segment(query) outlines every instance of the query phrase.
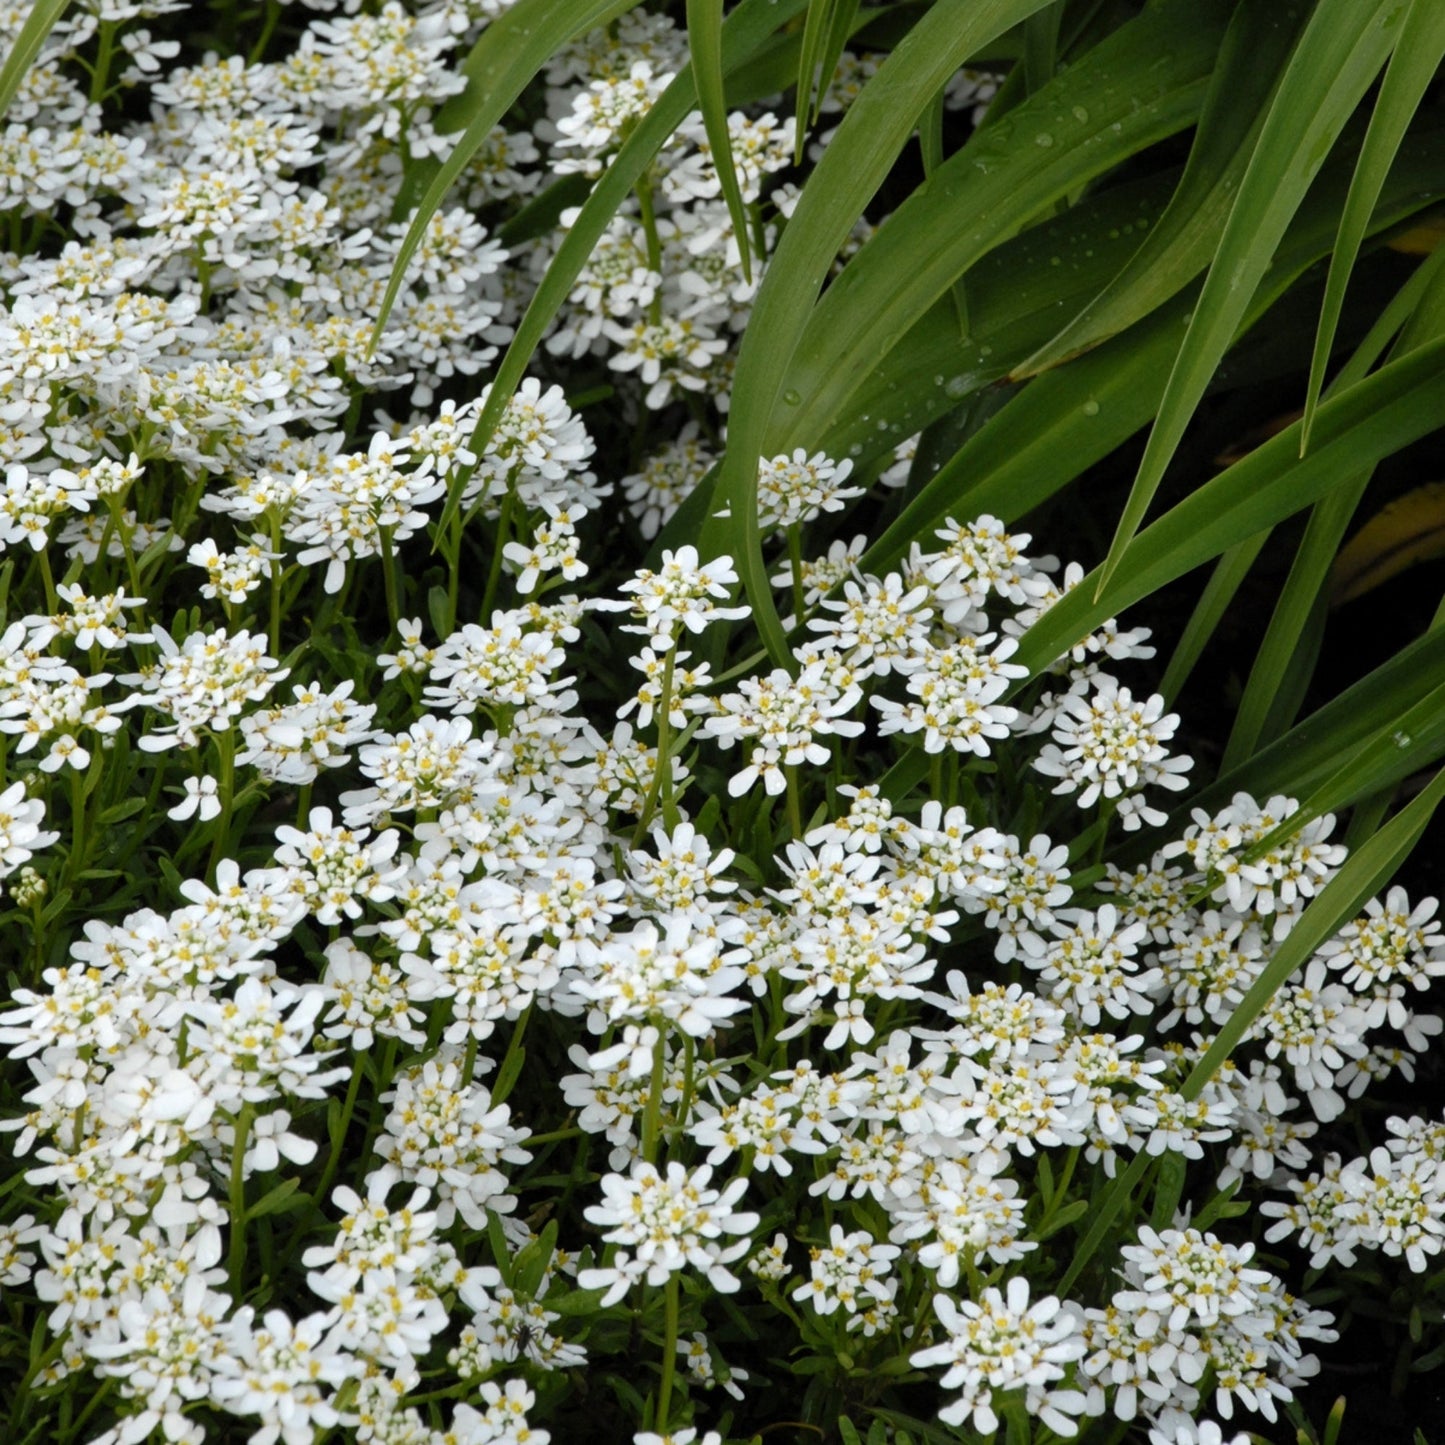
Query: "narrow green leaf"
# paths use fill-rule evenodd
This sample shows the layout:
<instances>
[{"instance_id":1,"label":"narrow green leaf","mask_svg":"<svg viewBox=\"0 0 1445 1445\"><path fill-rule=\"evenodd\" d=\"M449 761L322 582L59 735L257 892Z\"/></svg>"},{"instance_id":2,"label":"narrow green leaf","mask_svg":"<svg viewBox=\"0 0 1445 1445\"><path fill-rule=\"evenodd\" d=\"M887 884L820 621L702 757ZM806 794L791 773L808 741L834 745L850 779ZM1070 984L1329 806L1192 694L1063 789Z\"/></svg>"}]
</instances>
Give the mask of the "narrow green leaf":
<instances>
[{"instance_id":1,"label":"narrow green leaf","mask_svg":"<svg viewBox=\"0 0 1445 1445\"><path fill-rule=\"evenodd\" d=\"M1300 680L1301 660L1308 655L1300 642L1312 620L1322 628L1325 588L1343 537L1373 473L1365 470L1315 506L1257 655L1239 705L1220 766L1225 773L1239 766L1257 747L1282 733L1294 720L1294 709L1280 703L1287 680L1307 684L1309 672ZM1332 394L1365 376L1429 291L1436 276L1445 273L1445 252L1424 262L1386 305L1331 387Z\"/></svg>"},{"instance_id":2,"label":"narrow green leaf","mask_svg":"<svg viewBox=\"0 0 1445 1445\"><path fill-rule=\"evenodd\" d=\"M815 124L822 112L822 106L850 37L859 26L860 0L834 0L827 30L819 57L819 79L812 118Z\"/></svg>"},{"instance_id":3,"label":"narrow green leaf","mask_svg":"<svg viewBox=\"0 0 1445 1445\"><path fill-rule=\"evenodd\" d=\"M1392 787L1408 776L1439 761L1445 754L1445 685L1434 688L1404 713L1390 719L1341 763L1338 769L1305 798L1290 819L1249 849L1251 857L1259 857L1308 822Z\"/></svg>"},{"instance_id":4,"label":"narrow green leaf","mask_svg":"<svg viewBox=\"0 0 1445 1445\"><path fill-rule=\"evenodd\" d=\"M1300 445L1307 449L1348 282L1373 209L1404 136L1445 56L1445 7L1436 0L1413 0L1381 85L1340 222L1339 236L1331 261L1307 388Z\"/></svg>"},{"instance_id":5,"label":"narrow green leaf","mask_svg":"<svg viewBox=\"0 0 1445 1445\"><path fill-rule=\"evenodd\" d=\"M1323 445L1299 460L1297 423L1203 486L1126 545L1123 557L1127 562L1106 578L1100 568L1045 614L1022 638L1017 661L1035 671L1047 666L1101 622L1197 566L1299 510L1379 460L1433 430L1445 406L1445 342L1427 344L1344 391L1321 407L1317 424Z\"/></svg>"},{"instance_id":6,"label":"narrow green leaf","mask_svg":"<svg viewBox=\"0 0 1445 1445\"><path fill-rule=\"evenodd\" d=\"M1256 142L1280 72L1303 24L1304 9L1288 10L1273 0L1243 0L1231 17L1220 50L1183 177L1162 222L1148 233L1131 261L1089 305L1043 347L1012 371L1016 379L1038 374L1120 332L1167 301L1204 270L1213 255Z\"/></svg>"},{"instance_id":7,"label":"narrow green leaf","mask_svg":"<svg viewBox=\"0 0 1445 1445\"><path fill-rule=\"evenodd\" d=\"M809 0L803 29L796 82L794 140L794 165L802 165L806 137L828 79L818 77L818 69L834 0Z\"/></svg>"},{"instance_id":8,"label":"narrow green leaf","mask_svg":"<svg viewBox=\"0 0 1445 1445\"><path fill-rule=\"evenodd\" d=\"M1401 648L1393 657L1310 715L1275 742L1189 799L1189 806L1214 811L1241 789L1259 796L1283 792L1298 797L1317 789L1354 753L1385 730L1400 730L1400 720L1445 682L1445 630L1433 630ZM1404 758L1399 775L1413 769L1413 754ZM1429 744L1428 734L1421 736L1421 748Z\"/></svg>"},{"instance_id":9,"label":"narrow green leaf","mask_svg":"<svg viewBox=\"0 0 1445 1445\"><path fill-rule=\"evenodd\" d=\"M1197 120L1228 13L1224 0L1169 0L1128 22L1003 120L982 127L895 210L829 287L808 321L784 382L792 405L773 413L763 456L798 445L810 446L857 409L853 399L880 357L897 345L921 316L984 256L1092 179L1103 176L1147 148ZM1076 257L1058 254L1057 265L1074 264Z\"/></svg>"},{"instance_id":10,"label":"narrow green leaf","mask_svg":"<svg viewBox=\"0 0 1445 1445\"><path fill-rule=\"evenodd\" d=\"M16 36L11 49L0 69L0 121L5 114L16 95L24 78L40 53L47 38L68 7L69 0L33 0L31 10Z\"/></svg>"},{"instance_id":11,"label":"narrow green leaf","mask_svg":"<svg viewBox=\"0 0 1445 1445\"><path fill-rule=\"evenodd\" d=\"M724 80L722 45L722 20L723 0L687 0L686 7L688 42L699 106L712 155L739 248L744 279L750 283L752 276L748 218L734 164Z\"/></svg>"},{"instance_id":12,"label":"narrow green leaf","mask_svg":"<svg viewBox=\"0 0 1445 1445\"><path fill-rule=\"evenodd\" d=\"M1027 16L1048 0L939 0L919 20L858 95L805 187L760 287L737 357L728 443L714 499L722 504L707 520L699 544L703 556L731 554L753 611L753 620L772 660L780 666L795 665L775 607L761 549L756 500L757 472L771 418L801 334L835 257L906 143L926 102L972 52Z\"/></svg>"},{"instance_id":13,"label":"narrow green leaf","mask_svg":"<svg viewBox=\"0 0 1445 1445\"><path fill-rule=\"evenodd\" d=\"M1176 697L1202 654L1205 647L1230 608L1238 591L1271 533L1269 529L1232 546L1219 559L1172 654L1158 691L1169 701Z\"/></svg>"},{"instance_id":14,"label":"narrow green leaf","mask_svg":"<svg viewBox=\"0 0 1445 1445\"><path fill-rule=\"evenodd\" d=\"M1445 794L1445 770L1440 771L1421 793L1361 846L1313 900L1218 1033L1181 1088L1185 1098L1194 1099L1247 1034L1252 1024L1286 980L1307 963L1317 949L1350 921L1392 877L1415 846Z\"/></svg>"},{"instance_id":15,"label":"narrow green leaf","mask_svg":"<svg viewBox=\"0 0 1445 1445\"><path fill-rule=\"evenodd\" d=\"M1445 793L1445 774L1442 770L1429 787L1361 847L1311 903L1261 975L1231 1015L1181 1088L1185 1097L1194 1099L1226 1060L1281 985L1312 956L1319 946L1346 924L1395 872L1414 846ZM1094 1208L1091 1227L1078 1247L1057 1292L1065 1296L1105 1241L1118 1215L1151 1163L1147 1155L1138 1153L1125 1172L1113 1180Z\"/></svg>"},{"instance_id":16,"label":"narrow green leaf","mask_svg":"<svg viewBox=\"0 0 1445 1445\"><path fill-rule=\"evenodd\" d=\"M1059 38L1064 6L1061 2L1032 15L1024 22L1024 50L1023 54L1025 82L1029 94L1038 91L1053 78L1057 66Z\"/></svg>"},{"instance_id":17,"label":"narrow green leaf","mask_svg":"<svg viewBox=\"0 0 1445 1445\"><path fill-rule=\"evenodd\" d=\"M1054 329L1057 316L1086 300L1096 287L1126 261L1141 234L1158 221L1175 178L1170 173L1110 187L991 249L890 348L877 357L841 412L816 432L809 413L807 438L835 456L851 455L860 468L937 420L982 395L999 393L1000 402L1017 391L998 387L1014 362ZM966 292L968 334L960 334L958 303L960 292Z\"/></svg>"},{"instance_id":18,"label":"narrow green leaf","mask_svg":"<svg viewBox=\"0 0 1445 1445\"><path fill-rule=\"evenodd\" d=\"M581 208L537 287L503 357L468 444L473 452L480 455L542 340L610 222L654 158L695 105L696 91L691 68L678 75L636 126ZM807 0L742 0L723 25L723 62L725 74L744 63L771 34L800 11ZM454 480L438 524L438 536L448 527L470 475L464 472Z\"/></svg>"},{"instance_id":19,"label":"narrow green leaf","mask_svg":"<svg viewBox=\"0 0 1445 1445\"><path fill-rule=\"evenodd\" d=\"M300 1180L293 1178L284 1181L272 1189L254 1204L246 1208L245 1213L247 1222L259 1217L309 1206L310 1202L309 1196L297 1192L300 1187Z\"/></svg>"},{"instance_id":20,"label":"narrow green leaf","mask_svg":"<svg viewBox=\"0 0 1445 1445\"><path fill-rule=\"evenodd\" d=\"M371 335L370 348L374 349L384 330L411 261L431 221L459 176L526 86L563 44L634 7L637 0L619 6L616 0L572 0L561 7L552 0L519 0L485 28L464 65L469 87L439 115L440 128L465 127L459 140L426 187L396 258Z\"/></svg>"},{"instance_id":21,"label":"narrow green leaf","mask_svg":"<svg viewBox=\"0 0 1445 1445\"><path fill-rule=\"evenodd\" d=\"M1346 122L1379 72L1393 44L1403 11L1399 0L1320 0L1280 82L1174 365L1132 489L1109 553L1094 584L1100 591L1108 584L1144 517L1195 408L1233 337L1292 217Z\"/></svg>"}]
</instances>

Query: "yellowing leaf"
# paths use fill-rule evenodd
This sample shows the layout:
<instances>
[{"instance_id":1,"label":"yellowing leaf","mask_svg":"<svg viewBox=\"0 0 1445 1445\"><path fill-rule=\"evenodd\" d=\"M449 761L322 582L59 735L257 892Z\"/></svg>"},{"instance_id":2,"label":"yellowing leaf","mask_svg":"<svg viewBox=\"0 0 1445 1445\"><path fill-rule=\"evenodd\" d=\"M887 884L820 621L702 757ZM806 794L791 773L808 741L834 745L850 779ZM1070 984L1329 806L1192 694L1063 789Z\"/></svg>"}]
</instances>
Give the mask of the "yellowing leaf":
<instances>
[{"instance_id":1,"label":"yellowing leaf","mask_svg":"<svg viewBox=\"0 0 1445 1445\"><path fill-rule=\"evenodd\" d=\"M1272 418L1266 422L1247 431L1214 458L1215 465L1222 468L1233 466L1264 443L1298 422L1303 414L1302 409L1295 409Z\"/></svg>"},{"instance_id":2,"label":"yellowing leaf","mask_svg":"<svg viewBox=\"0 0 1445 1445\"><path fill-rule=\"evenodd\" d=\"M1388 243L1390 249L1407 254L1418 255L1429 255L1445 243L1445 212L1438 211L1420 219L1417 223L1392 238Z\"/></svg>"},{"instance_id":3,"label":"yellowing leaf","mask_svg":"<svg viewBox=\"0 0 1445 1445\"><path fill-rule=\"evenodd\" d=\"M1331 571L1331 604L1337 606L1367 593L1415 564L1445 556L1445 483L1437 482L1420 486L1388 504L1362 527L1341 551Z\"/></svg>"}]
</instances>

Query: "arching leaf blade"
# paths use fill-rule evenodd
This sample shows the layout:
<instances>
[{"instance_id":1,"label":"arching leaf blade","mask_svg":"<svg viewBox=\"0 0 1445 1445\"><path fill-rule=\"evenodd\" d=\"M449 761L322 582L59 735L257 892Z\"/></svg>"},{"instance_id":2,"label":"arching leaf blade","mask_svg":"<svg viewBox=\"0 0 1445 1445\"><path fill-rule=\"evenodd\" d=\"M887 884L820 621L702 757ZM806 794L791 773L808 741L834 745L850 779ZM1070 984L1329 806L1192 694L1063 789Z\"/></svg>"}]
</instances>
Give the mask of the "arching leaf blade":
<instances>
[{"instance_id":1,"label":"arching leaf blade","mask_svg":"<svg viewBox=\"0 0 1445 1445\"><path fill-rule=\"evenodd\" d=\"M1187 1098L1194 1099L1244 1039L1255 1020L1292 974L1305 965L1320 947L1357 916L1361 909L1395 874L1412 851L1445 795L1445 773L1442 769L1421 793L1360 846L1313 900L1213 1040L1180 1089Z\"/></svg>"},{"instance_id":2,"label":"arching leaf blade","mask_svg":"<svg viewBox=\"0 0 1445 1445\"><path fill-rule=\"evenodd\" d=\"M1172 358L1198 285L1103 345L1033 379L931 479L927 486L874 542L859 565L880 574L952 512L970 516L990 511L1008 522L1036 507L1147 424L1157 409ZM1307 268L1328 253L1337 229L1338 203L1348 185L1349 173L1341 167L1339 173L1322 176L1294 221L1244 319L1245 332L1285 294ZM1407 140L1371 224L1373 230L1396 225L1431 203L1445 159L1445 124L1423 128ZM1422 292L1411 279L1405 301L1392 301L1371 335L1376 357L1399 327L1401 314L1418 316L1434 289ZM1432 334L1422 320L1422 334Z\"/></svg>"},{"instance_id":3,"label":"arching leaf blade","mask_svg":"<svg viewBox=\"0 0 1445 1445\"><path fill-rule=\"evenodd\" d=\"M762 553L756 501L757 471L771 419L798 341L833 260L910 137L920 112L953 71L974 51L1040 7L1048 0L938 0L906 35L858 95L805 187L761 284L737 357L728 442L714 499L720 504L708 518L699 545L706 555L730 554L735 560L761 638L776 666L794 663L773 600Z\"/></svg>"},{"instance_id":4,"label":"arching leaf blade","mask_svg":"<svg viewBox=\"0 0 1445 1445\"><path fill-rule=\"evenodd\" d=\"M1348 282L1373 210L1398 149L1445 57L1445 8L1435 0L1413 0L1381 84L1340 221L1339 235L1330 264L1307 386L1300 446L1307 449Z\"/></svg>"},{"instance_id":5,"label":"arching leaf blade","mask_svg":"<svg viewBox=\"0 0 1445 1445\"><path fill-rule=\"evenodd\" d=\"M469 445L475 453L490 436L551 323L566 300L605 229L659 151L694 107L696 92L690 68L677 76L637 125L585 201L537 287L499 366L486 402L475 425ZM741 0L723 25L723 65L726 74L747 62L776 30L800 11L806 0ZM445 528L458 506L468 478L465 472L454 480L440 518L439 532Z\"/></svg>"},{"instance_id":6,"label":"arching leaf blade","mask_svg":"<svg viewBox=\"0 0 1445 1445\"><path fill-rule=\"evenodd\" d=\"M722 49L722 22L723 0L687 0L686 13L689 48L699 107L717 173L739 247L743 278L751 283L752 275L748 220L734 163L725 91Z\"/></svg>"},{"instance_id":7,"label":"arching leaf blade","mask_svg":"<svg viewBox=\"0 0 1445 1445\"><path fill-rule=\"evenodd\" d=\"M1272 0L1243 0L1231 18L1221 46L1183 177L1169 207L1158 226L1150 230L1130 262L1081 313L1011 373L1014 380L1039 374L1119 333L1175 295L1209 266L1256 142L1281 68L1302 27L1302 11L1289 11Z\"/></svg>"},{"instance_id":8,"label":"arching leaf blade","mask_svg":"<svg viewBox=\"0 0 1445 1445\"><path fill-rule=\"evenodd\" d=\"M1053 607L1022 638L1016 660L1034 671L1042 670L1103 621L1234 545L1300 510L1379 461L1433 431L1445 407L1445 340L1438 340L1392 362L1325 403L1318 414L1319 449L1298 458L1298 422L1194 492L1127 544L1121 565L1105 578L1100 567Z\"/></svg>"},{"instance_id":9,"label":"arching leaf blade","mask_svg":"<svg viewBox=\"0 0 1445 1445\"><path fill-rule=\"evenodd\" d=\"M398 252L371 334L370 347L376 346L397 299L409 265L431 221L460 175L527 85L564 43L635 7L636 0L620 5L617 0L577 0L559 7L553 0L520 0L490 23L477 41L463 68L468 78L468 89L443 111L438 124L464 126L462 134L425 189Z\"/></svg>"},{"instance_id":10,"label":"arching leaf blade","mask_svg":"<svg viewBox=\"0 0 1445 1445\"><path fill-rule=\"evenodd\" d=\"M1225 25L1228 5L1171 0L1126 23L1001 122L984 126L902 203L828 288L808 322L786 380L797 406L775 414L767 442L769 453L797 445L811 446L853 409L852 400L881 353L887 353L930 306L994 248L1049 212L1058 200L1196 121Z\"/></svg>"},{"instance_id":11,"label":"arching leaf blade","mask_svg":"<svg viewBox=\"0 0 1445 1445\"><path fill-rule=\"evenodd\" d=\"M1252 667L1226 745L1221 767L1226 773L1291 724L1298 702L1281 707L1284 685L1298 674L1299 660L1309 654L1300 644L1310 626L1323 626L1323 594L1345 533L1372 475L1365 471L1315 505ZM1332 393L1365 377L1398 333L1397 354L1403 354L1419 342L1401 332L1445 270L1444 254L1421 265L1384 307L1333 383Z\"/></svg>"},{"instance_id":12,"label":"arching leaf blade","mask_svg":"<svg viewBox=\"0 0 1445 1445\"><path fill-rule=\"evenodd\" d=\"M14 99L25 76L43 49L46 40L68 7L69 0L33 0L32 7L0 69L0 121Z\"/></svg>"},{"instance_id":13,"label":"arching leaf blade","mask_svg":"<svg viewBox=\"0 0 1445 1445\"><path fill-rule=\"evenodd\" d=\"M1139 528L1194 411L1270 263L1285 229L1354 109L1377 76L1394 43L1402 12L1399 0L1320 0L1286 68L1247 168L1189 326L1170 373L1163 398L1110 551L1093 585L1106 586Z\"/></svg>"}]
</instances>

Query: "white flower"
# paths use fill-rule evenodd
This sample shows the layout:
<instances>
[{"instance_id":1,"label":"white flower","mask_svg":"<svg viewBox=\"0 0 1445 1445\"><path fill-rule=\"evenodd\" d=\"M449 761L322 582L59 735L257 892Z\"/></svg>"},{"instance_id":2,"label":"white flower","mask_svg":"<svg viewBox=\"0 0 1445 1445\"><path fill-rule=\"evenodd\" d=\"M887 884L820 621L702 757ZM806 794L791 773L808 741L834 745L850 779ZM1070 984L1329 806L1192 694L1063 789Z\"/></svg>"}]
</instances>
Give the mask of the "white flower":
<instances>
[{"instance_id":1,"label":"white flower","mask_svg":"<svg viewBox=\"0 0 1445 1445\"><path fill-rule=\"evenodd\" d=\"M60 838L58 832L41 830L39 825L45 814L45 803L39 799L27 799L25 783L21 781L12 784L0 794L0 876L7 875L28 862L36 851L49 846Z\"/></svg>"},{"instance_id":2,"label":"white flower","mask_svg":"<svg viewBox=\"0 0 1445 1445\"><path fill-rule=\"evenodd\" d=\"M994 1406L997 1394L1022 1389L1026 1409L1057 1434L1070 1438L1078 1432L1074 1417L1084 1412L1085 1400L1080 1392L1051 1388L1086 1351L1080 1311L1049 1296L1030 1306L1028 1281L1016 1277L1008 1281L1006 1298L997 1288L986 1288L979 1302L965 1301L959 1306L945 1294L934 1295L934 1313L950 1339L912 1354L909 1362L919 1368L945 1364L941 1387L961 1390L960 1397L939 1411L939 1418L952 1427L969 1426L983 1436L991 1436L1001 1424Z\"/></svg>"},{"instance_id":3,"label":"white flower","mask_svg":"<svg viewBox=\"0 0 1445 1445\"><path fill-rule=\"evenodd\" d=\"M281 1309L268 1311L258 1326L251 1306L245 1306L226 1324L227 1350L218 1360L210 1388L211 1398L232 1414L258 1417L263 1427L250 1436L250 1445L309 1445L319 1431L336 1426L341 1418L320 1387L335 1389L364 1369L362 1360L343 1351L330 1327L330 1314L313 1314L294 1322Z\"/></svg>"},{"instance_id":4,"label":"white flower","mask_svg":"<svg viewBox=\"0 0 1445 1445\"><path fill-rule=\"evenodd\" d=\"M861 689L855 686L840 690L820 664L810 664L795 678L785 669L776 669L765 678L744 679L739 692L725 695L718 701L718 712L705 720L704 729L727 749L740 738L752 741L748 765L729 780L728 791L732 797L742 796L760 776L769 795L783 792L787 782L781 767L795 767L805 762L820 766L827 763L832 754L817 738L830 735L853 737L863 733L863 723L845 718L861 699Z\"/></svg>"},{"instance_id":5,"label":"white flower","mask_svg":"<svg viewBox=\"0 0 1445 1445\"><path fill-rule=\"evenodd\" d=\"M182 801L168 811L167 816L177 821L184 821L198 814L203 823L219 816L222 810L222 804L217 794L218 784L214 777L206 776L201 778L187 778L184 782L185 793Z\"/></svg>"},{"instance_id":6,"label":"white flower","mask_svg":"<svg viewBox=\"0 0 1445 1445\"><path fill-rule=\"evenodd\" d=\"M879 1302L891 1302L897 1283L887 1278L888 1267L901 1251L897 1245L876 1243L866 1231L845 1232L839 1224L830 1226L828 1246L811 1249L811 1278L791 1292L793 1300L806 1300L821 1314L831 1314L841 1306L850 1316Z\"/></svg>"},{"instance_id":7,"label":"white flower","mask_svg":"<svg viewBox=\"0 0 1445 1445\"><path fill-rule=\"evenodd\" d=\"M722 556L701 564L696 548L689 543L673 551L664 549L661 568L655 572L645 568L618 589L634 599L631 603L610 600L603 604L607 610L620 611L631 610L643 623L625 628L648 636L652 647L661 651L672 646L680 626L697 635L713 621L742 619L750 614L748 606L719 607L717 601L728 598L739 580L730 557Z\"/></svg>"},{"instance_id":8,"label":"white flower","mask_svg":"<svg viewBox=\"0 0 1445 1445\"><path fill-rule=\"evenodd\" d=\"M1108 800L1133 797L1149 784L1177 791L1187 786L1182 774L1192 766L1192 759L1169 756L1163 744L1173 736L1179 721L1177 714L1164 715L1164 698L1156 694L1139 704L1112 677L1102 674L1095 678L1093 695L1071 694L1063 699L1054 718L1053 738L1033 764L1038 771L1061 780L1053 791L1061 795L1082 790L1077 801L1080 808L1090 808L1101 796ZM1166 820L1157 810L1136 807L1123 816L1125 829L1137 829L1143 821L1157 824Z\"/></svg>"},{"instance_id":9,"label":"white flower","mask_svg":"<svg viewBox=\"0 0 1445 1445\"><path fill-rule=\"evenodd\" d=\"M727 1245L720 1242L724 1235L746 1235L756 1228L759 1215L733 1209L747 1188L747 1179L737 1179L720 1191L709 1187L713 1169L705 1164L690 1172L677 1162L669 1162L665 1175L650 1164L638 1162L629 1178L613 1173L602 1176L603 1202L585 1209L587 1220L605 1229L604 1240L623 1246L609 1267L582 1271L578 1276L579 1288L605 1290L602 1308L617 1301L640 1279L655 1287L688 1266L701 1270L715 1290L729 1294L739 1289L739 1281L724 1267L747 1253L751 1242L745 1239Z\"/></svg>"},{"instance_id":10,"label":"white flower","mask_svg":"<svg viewBox=\"0 0 1445 1445\"><path fill-rule=\"evenodd\" d=\"M836 461L819 452L810 457L804 448L760 461L757 485L760 524L765 528L783 528L813 520L823 512L841 510L845 501L863 494L863 488L842 485L853 469L851 459Z\"/></svg>"}]
</instances>

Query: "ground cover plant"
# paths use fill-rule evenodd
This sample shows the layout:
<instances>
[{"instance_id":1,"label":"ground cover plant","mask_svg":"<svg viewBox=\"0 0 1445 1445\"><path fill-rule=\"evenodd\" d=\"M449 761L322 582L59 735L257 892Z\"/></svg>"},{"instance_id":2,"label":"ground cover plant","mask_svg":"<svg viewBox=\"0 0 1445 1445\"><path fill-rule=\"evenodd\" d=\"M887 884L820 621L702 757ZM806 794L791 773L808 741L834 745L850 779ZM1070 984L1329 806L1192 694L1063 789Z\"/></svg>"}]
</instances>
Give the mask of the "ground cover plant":
<instances>
[{"instance_id":1,"label":"ground cover plant","mask_svg":"<svg viewBox=\"0 0 1445 1445\"><path fill-rule=\"evenodd\" d=\"M1445 792L1445 633L1433 624L1334 695L1317 678L1333 577L1357 588L1431 546L1428 493L1335 561L1376 473L1422 455L1445 413L1445 270L1434 214L1445 150L1435 85L1445 18L1427 1L935 0L923 3L505 0L282 4L0 3L0 869L8 993L0 1007L0 1403L19 1442L631 1442L1204 1442L1346 1439L1321 1360L1365 1330L1388 1341L1396 1391L1444 1357L1445 1123L1373 1103L1438 1049L1445 940L1434 899L1396 879ZM1194 721L1175 707L1255 566L1285 546L1292 558L1231 716ZM1302 413L1206 476L1181 444L1201 405L1285 378ZM1161 647L1147 603L1184 588L1188 616ZM1099 464L1128 467L1099 533Z\"/></svg>"}]
</instances>

